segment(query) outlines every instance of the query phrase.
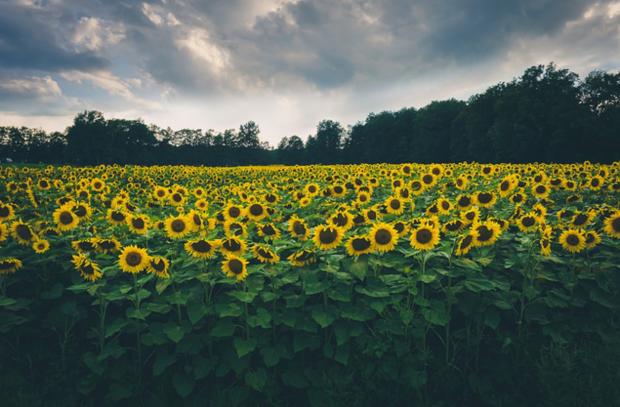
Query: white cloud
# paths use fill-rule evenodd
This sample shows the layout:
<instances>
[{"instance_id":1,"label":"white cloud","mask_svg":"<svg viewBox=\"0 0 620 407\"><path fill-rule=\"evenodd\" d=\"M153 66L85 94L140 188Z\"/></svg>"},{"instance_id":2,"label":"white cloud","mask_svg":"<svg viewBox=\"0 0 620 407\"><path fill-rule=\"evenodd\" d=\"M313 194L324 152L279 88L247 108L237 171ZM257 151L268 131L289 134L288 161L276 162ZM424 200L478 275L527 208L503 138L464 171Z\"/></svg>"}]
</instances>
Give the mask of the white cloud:
<instances>
[{"instance_id":1,"label":"white cloud","mask_svg":"<svg viewBox=\"0 0 620 407\"><path fill-rule=\"evenodd\" d=\"M82 17L78 22L72 37L72 41L75 45L80 46L88 50L95 51L107 46L115 45L125 38L125 30L122 24L110 24L94 17Z\"/></svg>"},{"instance_id":2,"label":"white cloud","mask_svg":"<svg viewBox=\"0 0 620 407\"><path fill-rule=\"evenodd\" d=\"M49 75L42 77L30 77L5 79L0 82L0 95L1 93L22 97L31 97L44 100L61 96L62 92L57 82Z\"/></svg>"},{"instance_id":3,"label":"white cloud","mask_svg":"<svg viewBox=\"0 0 620 407\"><path fill-rule=\"evenodd\" d=\"M177 26L181 24L177 17L173 13L169 11L167 12L159 6L155 6L147 3L142 3L141 11L153 24L157 26L161 26L165 24L169 26Z\"/></svg>"},{"instance_id":4,"label":"white cloud","mask_svg":"<svg viewBox=\"0 0 620 407\"><path fill-rule=\"evenodd\" d=\"M224 49L220 47L212 41L207 30L199 28L195 28L188 31L186 35L176 41L177 46L188 51L192 57L207 63L206 68L215 74L221 74L225 70L231 66L230 57L229 53Z\"/></svg>"}]
</instances>

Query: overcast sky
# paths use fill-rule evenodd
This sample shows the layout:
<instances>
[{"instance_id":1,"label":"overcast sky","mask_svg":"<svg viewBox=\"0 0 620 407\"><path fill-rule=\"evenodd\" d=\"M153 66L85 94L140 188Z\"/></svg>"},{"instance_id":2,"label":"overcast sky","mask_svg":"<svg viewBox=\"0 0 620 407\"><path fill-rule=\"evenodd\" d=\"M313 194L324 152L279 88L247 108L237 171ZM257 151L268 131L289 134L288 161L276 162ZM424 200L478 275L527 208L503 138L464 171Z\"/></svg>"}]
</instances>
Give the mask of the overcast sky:
<instances>
[{"instance_id":1,"label":"overcast sky","mask_svg":"<svg viewBox=\"0 0 620 407\"><path fill-rule=\"evenodd\" d=\"M301 1L271 0L159 0L143 2L132 0L0 0L0 125L22 125L62 131L78 111L94 109L104 112L107 118L140 118L163 127L224 130L253 119L261 126L261 138L275 145L281 137L297 134L305 138L321 119L335 119L346 125L364 119L369 112L422 106L433 100L452 97L464 99L490 85L516 77L528 66L553 61L584 76L593 69L620 70L620 0L595 2L586 0L427 0L323 0Z\"/></svg>"}]
</instances>

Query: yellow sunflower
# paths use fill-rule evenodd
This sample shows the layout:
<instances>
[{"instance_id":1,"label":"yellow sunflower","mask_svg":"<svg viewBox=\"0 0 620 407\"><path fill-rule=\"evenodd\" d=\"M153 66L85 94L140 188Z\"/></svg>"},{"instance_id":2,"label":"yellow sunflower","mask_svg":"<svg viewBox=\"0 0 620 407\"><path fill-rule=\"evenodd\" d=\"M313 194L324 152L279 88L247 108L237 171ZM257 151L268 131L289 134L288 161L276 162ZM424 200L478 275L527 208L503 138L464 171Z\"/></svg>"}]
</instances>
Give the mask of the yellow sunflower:
<instances>
[{"instance_id":1,"label":"yellow sunflower","mask_svg":"<svg viewBox=\"0 0 620 407\"><path fill-rule=\"evenodd\" d=\"M188 241L183 245L187 253L196 258L207 259L212 257L216 254L217 245L205 239L200 239L192 240Z\"/></svg>"},{"instance_id":2,"label":"yellow sunflower","mask_svg":"<svg viewBox=\"0 0 620 407\"><path fill-rule=\"evenodd\" d=\"M245 253L247 246L244 240L240 239L236 237L229 237L229 238L222 240L219 246L222 252L226 255L236 255L238 256Z\"/></svg>"},{"instance_id":3,"label":"yellow sunflower","mask_svg":"<svg viewBox=\"0 0 620 407\"><path fill-rule=\"evenodd\" d=\"M265 245L255 245L252 247L252 251L256 259L262 263L274 264L279 262L280 258L272 249Z\"/></svg>"},{"instance_id":4,"label":"yellow sunflower","mask_svg":"<svg viewBox=\"0 0 620 407\"><path fill-rule=\"evenodd\" d=\"M340 243L342 239L344 234L342 230L338 227L333 225L320 225L315 228L314 233L313 241L317 247L323 250L328 250L337 247Z\"/></svg>"},{"instance_id":5,"label":"yellow sunflower","mask_svg":"<svg viewBox=\"0 0 620 407\"><path fill-rule=\"evenodd\" d=\"M6 274L10 274L15 272L22 267L22 263L19 259L12 257L8 258L1 258L0 261L0 275Z\"/></svg>"},{"instance_id":6,"label":"yellow sunflower","mask_svg":"<svg viewBox=\"0 0 620 407\"><path fill-rule=\"evenodd\" d=\"M310 234L310 230L304 220L295 215L290 218L288 225L288 231L292 236L301 240L306 240Z\"/></svg>"},{"instance_id":7,"label":"yellow sunflower","mask_svg":"<svg viewBox=\"0 0 620 407\"><path fill-rule=\"evenodd\" d=\"M79 217L71 210L69 206L62 206L55 210L53 214L53 219L56 224L58 229L62 231L69 231L74 229L78 226L79 222Z\"/></svg>"},{"instance_id":8,"label":"yellow sunflower","mask_svg":"<svg viewBox=\"0 0 620 407\"><path fill-rule=\"evenodd\" d=\"M232 255L228 255L222 262L222 271L229 277L234 277L238 281L242 281L246 279L248 275L247 266L247 261L243 258Z\"/></svg>"},{"instance_id":9,"label":"yellow sunflower","mask_svg":"<svg viewBox=\"0 0 620 407\"><path fill-rule=\"evenodd\" d=\"M559 242L565 250L571 253L577 253L583 250L586 246L586 237L584 232L580 230L576 229L567 229L562 232L559 237Z\"/></svg>"},{"instance_id":10,"label":"yellow sunflower","mask_svg":"<svg viewBox=\"0 0 620 407\"><path fill-rule=\"evenodd\" d=\"M379 222L374 225L371 229L368 236L373 243L373 247L374 251L381 253L390 251L394 249L397 243L398 239L398 234L392 225L384 222Z\"/></svg>"},{"instance_id":11,"label":"yellow sunflower","mask_svg":"<svg viewBox=\"0 0 620 407\"><path fill-rule=\"evenodd\" d=\"M189 222L185 216L180 215L167 218L164 223L165 230L168 237L174 239L178 239L182 238L187 235L191 231Z\"/></svg>"},{"instance_id":12,"label":"yellow sunflower","mask_svg":"<svg viewBox=\"0 0 620 407\"><path fill-rule=\"evenodd\" d=\"M31 245L31 243L36 237L35 233L29 225L25 223L20 220L16 220L11 225L11 231L12 235L20 245L26 246Z\"/></svg>"},{"instance_id":13,"label":"yellow sunflower","mask_svg":"<svg viewBox=\"0 0 620 407\"><path fill-rule=\"evenodd\" d=\"M360 235L356 235L349 238L345 244L346 252L351 256L358 256L364 254L371 253L373 250L373 243L369 237Z\"/></svg>"},{"instance_id":14,"label":"yellow sunflower","mask_svg":"<svg viewBox=\"0 0 620 407\"><path fill-rule=\"evenodd\" d=\"M48 251L50 247L50 245L49 241L45 239L40 239L38 238L33 241L31 248L38 254L42 254Z\"/></svg>"},{"instance_id":15,"label":"yellow sunflower","mask_svg":"<svg viewBox=\"0 0 620 407\"><path fill-rule=\"evenodd\" d=\"M165 279L170 277L169 270L169 261L165 258L161 256L150 256L146 270L146 271L155 275L159 278Z\"/></svg>"},{"instance_id":16,"label":"yellow sunflower","mask_svg":"<svg viewBox=\"0 0 620 407\"><path fill-rule=\"evenodd\" d=\"M149 260L149 256L145 249L137 247L132 245L133 246L126 246L122 251L119 256L119 265L122 271L129 273L136 274L140 272L145 269L148 264Z\"/></svg>"},{"instance_id":17,"label":"yellow sunflower","mask_svg":"<svg viewBox=\"0 0 620 407\"><path fill-rule=\"evenodd\" d=\"M410 243L411 247L420 251L426 251L430 250L436 246L439 242L439 231L437 228L425 225L422 225L411 231Z\"/></svg>"},{"instance_id":18,"label":"yellow sunflower","mask_svg":"<svg viewBox=\"0 0 620 407\"><path fill-rule=\"evenodd\" d=\"M620 239L620 210L616 210L613 214L607 217L604 221L604 232L609 236L613 238Z\"/></svg>"},{"instance_id":19,"label":"yellow sunflower","mask_svg":"<svg viewBox=\"0 0 620 407\"><path fill-rule=\"evenodd\" d=\"M501 229L499 225L495 222L489 221L484 222L473 225L474 237L474 246L479 247L490 246L494 244L501 233Z\"/></svg>"},{"instance_id":20,"label":"yellow sunflower","mask_svg":"<svg viewBox=\"0 0 620 407\"><path fill-rule=\"evenodd\" d=\"M84 254L78 254L72 256L72 262L75 268L79 272L83 279L90 281L95 281L101 278L102 274L100 266L96 263L92 261Z\"/></svg>"}]
</instances>

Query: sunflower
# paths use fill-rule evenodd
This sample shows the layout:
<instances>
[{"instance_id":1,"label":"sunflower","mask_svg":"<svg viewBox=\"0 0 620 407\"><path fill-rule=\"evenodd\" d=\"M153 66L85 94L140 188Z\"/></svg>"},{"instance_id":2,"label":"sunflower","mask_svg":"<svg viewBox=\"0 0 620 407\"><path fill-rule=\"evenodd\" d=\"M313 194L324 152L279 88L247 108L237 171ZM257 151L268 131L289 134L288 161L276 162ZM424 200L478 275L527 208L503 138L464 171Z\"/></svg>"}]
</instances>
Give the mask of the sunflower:
<instances>
[{"instance_id":1,"label":"sunflower","mask_svg":"<svg viewBox=\"0 0 620 407\"><path fill-rule=\"evenodd\" d=\"M301 240L306 240L310 233L310 231L305 221L295 215L290 218L288 225L288 231L292 236Z\"/></svg>"},{"instance_id":2,"label":"sunflower","mask_svg":"<svg viewBox=\"0 0 620 407\"><path fill-rule=\"evenodd\" d=\"M403 221L398 221L393 223L393 226L396 231L397 232L399 237L403 237L404 236L409 232L410 227L411 226Z\"/></svg>"},{"instance_id":3,"label":"sunflower","mask_svg":"<svg viewBox=\"0 0 620 407\"><path fill-rule=\"evenodd\" d=\"M226 236L247 237L247 229L245 224L241 222L234 220L227 220L224 224L224 231Z\"/></svg>"},{"instance_id":4,"label":"sunflower","mask_svg":"<svg viewBox=\"0 0 620 407\"><path fill-rule=\"evenodd\" d=\"M499 193L501 197L505 197L509 194L514 190L518 184L518 180L517 175L513 174L511 175L505 176L500 183L498 187Z\"/></svg>"},{"instance_id":5,"label":"sunflower","mask_svg":"<svg viewBox=\"0 0 620 407\"><path fill-rule=\"evenodd\" d=\"M371 201L371 196L369 192L363 191L361 191L357 193L356 202L357 203L360 205L364 205Z\"/></svg>"},{"instance_id":6,"label":"sunflower","mask_svg":"<svg viewBox=\"0 0 620 407\"><path fill-rule=\"evenodd\" d=\"M153 196L156 200L161 201L165 200L168 196L169 192L167 188L160 186L156 186L154 190L153 191Z\"/></svg>"},{"instance_id":7,"label":"sunflower","mask_svg":"<svg viewBox=\"0 0 620 407\"><path fill-rule=\"evenodd\" d=\"M596 231L586 231L585 234L585 244L587 249L592 249L601 243L601 238L600 234Z\"/></svg>"},{"instance_id":8,"label":"sunflower","mask_svg":"<svg viewBox=\"0 0 620 407\"><path fill-rule=\"evenodd\" d=\"M604 221L604 232L609 236L616 239L620 238L620 210L616 210L614 213L607 217Z\"/></svg>"},{"instance_id":9,"label":"sunflower","mask_svg":"<svg viewBox=\"0 0 620 407\"><path fill-rule=\"evenodd\" d=\"M381 253L390 251L394 249L397 243L398 239L398 234L392 225L383 222L379 222L374 225L371 229L369 233L369 237L373 243L373 250Z\"/></svg>"},{"instance_id":10,"label":"sunflower","mask_svg":"<svg viewBox=\"0 0 620 407\"><path fill-rule=\"evenodd\" d=\"M353 216L346 210L339 210L338 212L329 218L329 222L334 226L339 228L345 231L349 229L353 226Z\"/></svg>"},{"instance_id":11,"label":"sunflower","mask_svg":"<svg viewBox=\"0 0 620 407\"><path fill-rule=\"evenodd\" d=\"M102 180L98 178L93 178L90 183L91 188L96 192L101 192L105 187L105 182Z\"/></svg>"},{"instance_id":12,"label":"sunflower","mask_svg":"<svg viewBox=\"0 0 620 407\"><path fill-rule=\"evenodd\" d=\"M70 206L62 206L54 211L53 216L54 221L56 224L58 229L62 231L69 231L74 229L78 226L79 222L79 217L71 210Z\"/></svg>"},{"instance_id":13,"label":"sunflower","mask_svg":"<svg viewBox=\"0 0 620 407\"><path fill-rule=\"evenodd\" d=\"M36 236L32 229L29 225L25 223L20 220L17 220L11 224L11 232L13 236L17 241L21 245L26 246L30 245L32 241L36 238Z\"/></svg>"},{"instance_id":14,"label":"sunflower","mask_svg":"<svg viewBox=\"0 0 620 407\"><path fill-rule=\"evenodd\" d=\"M150 256L148 262L146 269L147 273L151 273L155 275L159 278L166 279L170 277L169 270L169 261L165 258L161 256Z\"/></svg>"},{"instance_id":15,"label":"sunflower","mask_svg":"<svg viewBox=\"0 0 620 407\"><path fill-rule=\"evenodd\" d=\"M384 204L388 213L391 214L399 215L403 213L404 209L404 204L400 197L393 196L392 197L388 197L384 202Z\"/></svg>"},{"instance_id":16,"label":"sunflower","mask_svg":"<svg viewBox=\"0 0 620 407\"><path fill-rule=\"evenodd\" d=\"M342 239L344 234L343 230L336 226L332 225L319 225L314 230L314 234L313 241L317 247L323 250L328 250L337 247L340 243Z\"/></svg>"},{"instance_id":17,"label":"sunflower","mask_svg":"<svg viewBox=\"0 0 620 407\"><path fill-rule=\"evenodd\" d=\"M204 225L203 219L201 215L196 211L192 209L184 217L188 220L191 231L195 232L200 230L203 229Z\"/></svg>"},{"instance_id":18,"label":"sunflower","mask_svg":"<svg viewBox=\"0 0 620 407\"><path fill-rule=\"evenodd\" d=\"M217 245L205 239L201 238L201 239L192 240L188 241L183 245L187 253L196 258L206 259L210 258L214 256L216 251Z\"/></svg>"},{"instance_id":19,"label":"sunflower","mask_svg":"<svg viewBox=\"0 0 620 407\"><path fill-rule=\"evenodd\" d=\"M444 198L439 198L436 202L438 213L439 215L447 214L449 213L451 208L452 208L452 205L450 201Z\"/></svg>"},{"instance_id":20,"label":"sunflower","mask_svg":"<svg viewBox=\"0 0 620 407\"><path fill-rule=\"evenodd\" d=\"M194 203L194 207L200 211L205 212L207 212L209 207L209 206L208 202L204 199L199 199Z\"/></svg>"},{"instance_id":21,"label":"sunflower","mask_svg":"<svg viewBox=\"0 0 620 407\"><path fill-rule=\"evenodd\" d=\"M107 212L107 218L112 225L118 225L126 223L127 214L122 210L120 209L109 209Z\"/></svg>"},{"instance_id":22,"label":"sunflower","mask_svg":"<svg viewBox=\"0 0 620 407\"><path fill-rule=\"evenodd\" d=\"M95 281L102 277L102 273L99 265L91 260L84 254L72 255L72 262L75 268L79 272L83 279L90 281Z\"/></svg>"},{"instance_id":23,"label":"sunflower","mask_svg":"<svg viewBox=\"0 0 620 407\"><path fill-rule=\"evenodd\" d=\"M107 253L111 253L119 251L121 248L121 244L117 239L113 238L97 238L95 240L96 250L100 252Z\"/></svg>"},{"instance_id":24,"label":"sunflower","mask_svg":"<svg viewBox=\"0 0 620 407\"><path fill-rule=\"evenodd\" d=\"M547 237L542 237L539 242L540 248L540 253L541 255L546 257L550 256L551 252L551 239Z\"/></svg>"},{"instance_id":25,"label":"sunflower","mask_svg":"<svg viewBox=\"0 0 620 407\"><path fill-rule=\"evenodd\" d=\"M136 274L145 269L149 261L149 257L145 249L137 247L132 245L133 246L127 246L124 248L119 256L119 265L122 271L129 273Z\"/></svg>"},{"instance_id":26,"label":"sunflower","mask_svg":"<svg viewBox=\"0 0 620 407\"><path fill-rule=\"evenodd\" d=\"M259 235L267 240L275 240L279 238L281 234L280 230L278 229L274 223L267 223L269 224L259 225L257 229Z\"/></svg>"},{"instance_id":27,"label":"sunflower","mask_svg":"<svg viewBox=\"0 0 620 407\"><path fill-rule=\"evenodd\" d=\"M473 203L472 199L469 195L461 194L456 199L456 204L457 208L461 211L465 211L472 207Z\"/></svg>"},{"instance_id":28,"label":"sunflower","mask_svg":"<svg viewBox=\"0 0 620 407\"><path fill-rule=\"evenodd\" d=\"M512 203L516 205L519 205L526 202L527 198L527 197L524 192L516 192L509 198Z\"/></svg>"},{"instance_id":29,"label":"sunflower","mask_svg":"<svg viewBox=\"0 0 620 407\"><path fill-rule=\"evenodd\" d=\"M433 187L437 182L437 177L432 173L428 173L421 176L420 180L422 184L424 189L427 189Z\"/></svg>"},{"instance_id":30,"label":"sunflower","mask_svg":"<svg viewBox=\"0 0 620 407\"><path fill-rule=\"evenodd\" d=\"M137 234L144 235L147 233L149 227L150 221L146 215L129 215L126 219L127 225L131 231Z\"/></svg>"},{"instance_id":31,"label":"sunflower","mask_svg":"<svg viewBox=\"0 0 620 407\"><path fill-rule=\"evenodd\" d=\"M576 229L568 229L563 231L559 237L559 242L566 251L573 253L577 253L583 250L586 246L586 237L584 232L580 230Z\"/></svg>"},{"instance_id":32,"label":"sunflower","mask_svg":"<svg viewBox=\"0 0 620 407\"><path fill-rule=\"evenodd\" d=\"M465 227L465 223L460 219L454 219L452 220L447 222L443 224L442 229L443 233L450 234L454 234L459 232Z\"/></svg>"},{"instance_id":33,"label":"sunflower","mask_svg":"<svg viewBox=\"0 0 620 407\"><path fill-rule=\"evenodd\" d=\"M457 240L455 253L458 257L469 253L474 246L475 237L475 233L469 233L461 237Z\"/></svg>"},{"instance_id":34,"label":"sunflower","mask_svg":"<svg viewBox=\"0 0 620 407\"><path fill-rule=\"evenodd\" d=\"M573 216L570 222L570 225L574 228L583 228L590 223L593 218L595 217L596 213L595 211L589 211L585 213L581 212L576 212Z\"/></svg>"},{"instance_id":35,"label":"sunflower","mask_svg":"<svg viewBox=\"0 0 620 407\"><path fill-rule=\"evenodd\" d=\"M92 210L91 206L86 203L80 202L78 202L71 206L71 208L72 212L81 219L85 219L90 218L92 214Z\"/></svg>"},{"instance_id":36,"label":"sunflower","mask_svg":"<svg viewBox=\"0 0 620 407\"><path fill-rule=\"evenodd\" d=\"M311 251L304 249L293 253L286 258L293 266L300 267L312 264L317 261L317 257L315 253Z\"/></svg>"},{"instance_id":37,"label":"sunflower","mask_svg":"<svg viewBox=\"0 0 620 407\"><path fill-rule=\"evenodd\" d=\"M42 254L48 251L50 247L50 244L48 240L44 239L36 238L32 243L31 248L38 254Z\"/></svg>"},{"instance_id":38,"label":"sunflower","mask_svg":"<svg viewBox=\"0 0 620 407\"><path fill-rule=\"evenodd\" d=\"M438 228L422 224L422 225L411 231L410 243L411 247L420 251L427 251L435 247L439 242L439 232Z\"/></svg>"},{"instance_id":39,"label":"sunflower","mask_svg":"<svg viewBox=\"0 0 620 407\"><path fill-rule=\"evenodd\" d=\"M94 251L97 247L97 238L87 238L89 239L84 239L72 241L71 244L72 248L77 252L87 252Z\"/></svg>"},{"instance_id":40,"label":"sunflower","mask_svg":"<svg viewBox=\"0 0 620 407\"><path fill-rule=\"evenodd\" d=\"M246 216L250 219L254 221L258 222L262 220L266 217L268 216L268 214L266 208L260 203L254 203L247 207L247 208L245 212Z\"/></svg>"},{"instance_id":41,"label":"sunflower","mask_svg":"<svg viewBox=\"0 0 620 407\"><path fill-rule=\"evenodd\" d=\"M492 192L481 191L481 192L476 193L473 198L474 198L475 202L478 206L486 208L490 208L496 203L497 199L496 195Z\"/></svg>"},{"instance_id":42,"label":"sunflower","mask_svg":"<svg viewBox=\"0 0 620 407\"><path fill-rule=\"evenodd\" d=\"M474 207L466 211L460 213L460 217L463 222L467 225L474 223L478 221L480 217L480 212L478 208Z\"/></svg>"},{"instance_id":43,"label":"sunflower","mask_svg":"<svg viewBox=\"0 0 620 407\"><path fill-rule=\"evenodd\" d=\"M536 183L538 184L534 184L531 188L532 195L539 199L544 199L548 197L550 192L550 188L545 184L541 183Z\"/></svg>"},{"instance_id":44,"label":"sunflower","mask_svg":"<svg viewBox=\"0 0 620 407\"><path fill-rule=\"evenodd\" d=\"M530 212L522 216L517 219L516 224L520 231L525 233L534 231L537 227L538 223L538 219L534 213Z\"/></svg>"},{"instance_id":45,"label":"sunflower","mask_svg":"<svg viewBox=\"0 0 620 407\"><path fill-rule=\"evenodd\" d=\"M364 254L371 253L373 250L373 243L368 236L357 235L349 238L345 244L346 252L351 256L358 256Z\"/></svg>"},{"instance_id":46,"label":"sunflower","mask_svg":"<svg viewBox=\"0 0 620 407\"><path fill-rule=\"evenodd\" d=\"M165 227L166 235L170 238L174 239L178 239L182 238L191 232L189 222L185 216L180 215L167 218L164 223Z\"/></svg>"},{"instance_id":47,"label":"sunflower","mask_svg":"<svg viewBox=\"0 0 620 407\"><path fill-rule=\"evenodd\" d=\"M487 221L473 225L474 237L474 246L479 247L490 246L494 244L501 233L500 226L496 222Z\"/></svg>"},{"instance_id":48,"label":"sunflower","mask_svg":"<svg viewBox=\"0 0 620 407\"><path fill-rule=\"evenodd\" d=\"M262 263L274 264L279 262L280 258L272 249L265 245L254 245L252 248L252 252L257 260Z\"/></svg>"},{"instance_id":49,"label":"sunflower","mask_svg":"<svg viewBox=\"0 0 620 407\"><path fill-rule=\"evenodd\" d=\"M4 258L0 259L0 275L6 274L10 274L15 272L22 267L22 261L16 258L11 257L9 258Z\"/></svg>"},{"instance_id":50,"label":"sunflower","mask_svg":"<svg viewBox=\"0 0 620 407\"><path fill-rule=\"evenodd\" d=\"M0 203L0 221L5 221L10 219L14 217L14 209L12 205L10 204L6 204Z\"/></svg>"},{"instance_id":51,"label":"sunflower","mask_svg":"<svg viewBox=\"0 0 620 407\"><path fill-rule=\"evenodd\" d=\"M591 178L587 183L588 188L594 191L596 191L600 190L604 183L604 178L598 175L596 175Z\"/></svg>"},{"instance_id":52,"label":"sunflower","mask_svg":"<svg viewBox=\"0 0 620 407\"><path fill-rule=\"evenodd\" d=\"M224 209L223 210L223 215L225 219L237 219L243 216L244 215L244 211L242 207L238 205L236 205L232 203L228 203Z\"/></svg>"},{"instance_id":53,"label":"sunflower","mask_svg":"<svg viewBox=\"0 0 620 407\"><path fill-rule=\"evenodd\" d=\"M226 255L240 255L245 253L247 246L245 242L241 239L234 237L230 237L223 240L219 245L222 252Z\"/></svg>"},{"instance_id":54,"label":"sunflower","mask_svg":"<svg viewBox=\"0 0 620 407\"><path fill-rule=\"evenodd\" d=\"M9 235L9 230L6 224L2 223L0 223L0 243L4 242L8 239Z\"/></svg>"},{"instance_id":55,"label":"sunflower","mask_svg":"<svg viewBox=\"0 0 620 407\"><path fill-rule=\"evenodd\" d=\"M222 262L222 271L229 277L234 277L238 281L242 281L246 279L248 275L247 266L247 261L243 258L232 255L228 255Z\"/></svg>"}]
</instances>

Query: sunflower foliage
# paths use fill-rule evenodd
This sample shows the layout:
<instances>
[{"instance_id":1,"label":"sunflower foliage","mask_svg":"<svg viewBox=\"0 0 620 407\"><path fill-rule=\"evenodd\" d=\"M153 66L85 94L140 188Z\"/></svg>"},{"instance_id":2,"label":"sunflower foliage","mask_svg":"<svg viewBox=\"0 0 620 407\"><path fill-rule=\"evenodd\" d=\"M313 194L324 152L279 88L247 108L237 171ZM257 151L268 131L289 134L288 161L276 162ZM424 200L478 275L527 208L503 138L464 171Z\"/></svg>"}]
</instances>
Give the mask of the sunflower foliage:
<instances>
[{"instance_id":1,"label":"sunflower foliage","mask_svg":"<svg viewBox=\"0 0 620 407\"><path fill-rule=\"evenodd\" d=\"M352 402L362 405L607 405L620 398L617 387L620 352L620 249L619 164L584 164L390 164L290 167L280 166L239 168L104 166L0 166L0 388L4 405L168 405L175 403L209 405L339 405Z\"/></svg>"}]
</instances>

